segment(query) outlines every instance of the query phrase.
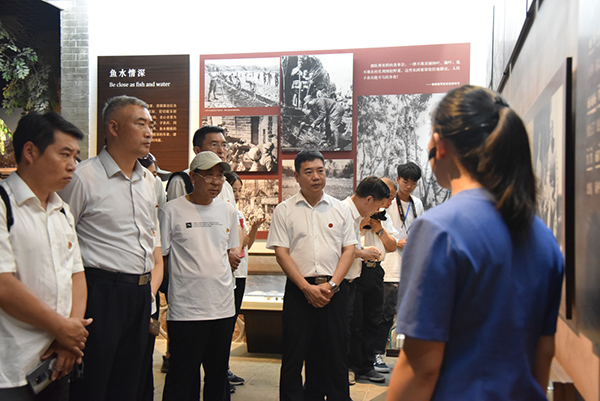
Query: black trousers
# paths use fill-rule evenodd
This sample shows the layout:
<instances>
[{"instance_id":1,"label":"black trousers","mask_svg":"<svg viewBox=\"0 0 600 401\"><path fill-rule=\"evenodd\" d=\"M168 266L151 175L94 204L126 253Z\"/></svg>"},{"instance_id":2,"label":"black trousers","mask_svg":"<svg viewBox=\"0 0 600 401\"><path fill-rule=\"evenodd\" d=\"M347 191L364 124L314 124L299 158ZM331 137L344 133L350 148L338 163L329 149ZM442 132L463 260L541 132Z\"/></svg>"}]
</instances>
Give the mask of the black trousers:
<instances>
[{"instance_id":1,"label":"black trousers","mask_svg":"<svg viewBox=\"0 0 600 401\"><path fill-rule=\"evenodd\" d=\"M344 281L340 285L340 291L334 295L328 305L322 308L316 308L309 304L303 293L289 278L286 283L282 317L283 337L283 352L280 379L280 401L324 400L326 395L328 401L349 401L349 392L347 354L348 295L348 283ZM303 387L301 371L304 361L306 381Z\"/></svg>"},{"instance_id":2,"label":"black trousers","mask_svg":"<svg viewBox=\"0 0 600 401\"><path fill-rule=\"evenodd\" d=\"M204 367L204 387L203 392L204 400L213 401L229 400L230 396L227 376L227 372L230 350L232 327L236 321L234 316L228 318L203 321L167 321L170 341L170 366L166 377L163 395L163 401L198 401L200 396L200 366Z\"/></svg>"},{"instance_id":3,"label":"black trousers","mask_svg":"<svg viewBox=\"0 0 600 401\"><path fill-rule=\"evenodd\" d=\"M349 364L351 369L357 374L365 374L373 369L375 345L377 340L378 326L381 315L383 300L383 280L384 272L380 265L373 267L368 267L363 263L361 274L353 283L355 286L355 291L353 315L350 324L350 330L351 334L350 343Z\"/></svg>"},{"instance_id":4,"label":"black trousers","mask_svg":"<svg viewBox=\"0 0 600 401\"><path fill-rule=\"evenodd\" d=\"M151 306L150 284L141 285L129 283L116 282L111 279L90 274L86 274L88 294L86 316L95 319L87 328L89 332L83 359L85 368L83 380L73 381L71 387L71 401L88 401L117 400L130 401L136 399L140 386L140 381L143 369L143 360L148 339Z\"/></svg>"},{"instance_id":5,"label":"black trousers","mask_svg":"<svg viewBox=\"0 0 600 401\"><path fill-rule=\"evenodd\" d=\"M375 352L381 354L385 353L386 347L390 332L394 322L394 317L397 311L398 287L398 283L390 282L383 282L383 304L381 317L379 323L377 339L375 346Z\"/></svg>"}]
</instances>

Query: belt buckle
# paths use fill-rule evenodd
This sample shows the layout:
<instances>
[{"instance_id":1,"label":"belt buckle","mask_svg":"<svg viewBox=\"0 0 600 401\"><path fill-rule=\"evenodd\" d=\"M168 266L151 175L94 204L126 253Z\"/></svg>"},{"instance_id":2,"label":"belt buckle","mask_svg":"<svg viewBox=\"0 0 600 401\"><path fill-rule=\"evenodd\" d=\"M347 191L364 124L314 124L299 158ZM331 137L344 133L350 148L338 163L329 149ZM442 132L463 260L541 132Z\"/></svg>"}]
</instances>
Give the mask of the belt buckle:
<instances>
[{"instance_id":1,"label":"belt buckle","mask_svg":"<svg viewBox=\"0 0 600 401\"><path fill-rule=\"evenodd\" d=\"M376 262L368 261L366 262L366 266L372 268L376 266Z\"/></svg>"},{"instance_id":2,"label":"belt buckle","mask_svg":"<svg viewBox=\"0 0 600 401\"><path fill-rule=\"evenodd\" d=\"M141 275L139 278L138 285L146 285L150 280L150 275L148 274L144 274L146 275Z\"/></svg>"},{"instance_id":3,"label":"belt buckle","mask_svg":"<svg viewBox=\"0 0 600 401\"><path fill-rule=\"evenodd\" d=\"M327 277L316 277L315 280L315 284L320 284L327 283L328 281Z\"/></svg>"}]
</instances>

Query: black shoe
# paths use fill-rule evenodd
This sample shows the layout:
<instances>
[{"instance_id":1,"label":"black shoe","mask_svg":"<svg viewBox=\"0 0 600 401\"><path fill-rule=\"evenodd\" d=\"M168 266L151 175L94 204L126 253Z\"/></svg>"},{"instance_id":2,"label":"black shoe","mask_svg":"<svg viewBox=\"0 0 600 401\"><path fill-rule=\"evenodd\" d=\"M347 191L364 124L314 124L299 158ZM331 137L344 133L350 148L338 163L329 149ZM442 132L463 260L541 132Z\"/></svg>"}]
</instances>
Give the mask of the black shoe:
<instances>
[{"instance_id":1,"label":"black shoe","mask_svg":"<svg viewBox=\"0 0 600 401\"><path fill-rule=\"evenodd\" d=\"M372 369L372 370L364 374L358 375L357 378L360 379L366 379L372 382L379 383L385 383L386 379L384 375Z\"/></svg>"},{"instance_id":2,"label":"black shoe","mask_svg":"<svg viewBox=\"0 0 600 401\"><path fill-rule=\"evenodd\" d=\"M245 382L246 381L242 378L236 375L230 370L228 370L228 380L231 385L243 385Z\"/></svg>"},{"instance_id":3,"label":"black shoe","mask_svg":"<svg viewBox=\"0 0 600 401\"><path fill-rule=\"evenodd\" d=\"M169 369L169 358L163 355L162 357L163 359L163 363L161 368L161 372L164 373L168 373Z\"/></svg>"},{"instance_id":4,"label":"black shoe","mask_svg":"<svg viewBox=\"0 0 600 401\"><path fill-rule=\"evenodd\" d=\"M235 386L234 386L230 383L228 383L229 389L230 394L235 393L236 389L235 390Z\"/></svg>"}]
</instances>

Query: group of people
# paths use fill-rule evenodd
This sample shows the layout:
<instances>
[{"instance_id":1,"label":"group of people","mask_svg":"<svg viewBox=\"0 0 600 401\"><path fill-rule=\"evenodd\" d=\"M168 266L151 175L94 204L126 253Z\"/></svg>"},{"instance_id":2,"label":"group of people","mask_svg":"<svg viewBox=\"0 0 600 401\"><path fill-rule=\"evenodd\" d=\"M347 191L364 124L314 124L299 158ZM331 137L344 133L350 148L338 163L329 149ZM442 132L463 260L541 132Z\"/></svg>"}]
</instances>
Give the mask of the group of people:
<instances>
[{"instance_id":1,"label":"group of people","mask_svg":"<svg viewBox=\"0 0 600 401\"><path fill-rule=\"evenodd\" d=\"M342 202L326 194L324 158L319 151L301 150L293 161L300 192L275 207L267 242L287 278L283 306L283 351L280 382L280 400L349 400L352 375L379 383L386 368L381 357L397 309L396 331L407 336L389 383L388 400L512 399L545 400L563 275L563 258L549 229L535 216L536 194L528 137L522 122L501 96L484 88L466 86L450 91L433 112L429 153L430 165L440 185L453 191L452 199L424 214L422 203L411 194L422 174L413 162L399 166L396 180L372 176L361 180L352 196ZM152 316L157 307L156 295L165 275L168 279L169 364L163 400L199 399L203 366L205 400L230 399L229 348L244 289L248 250L262 221L247 223L235 205L242 183L225 160L228 147L220 127L204 126L193 137L194 157L188 170L171 178L167 203L159 207L154 176L137 161L149 154L153 123L146 103L130 96L110 98L102 110L107 144L97 156L76 164L82 132L55 112L30 113L21 119L13 138L18 169L0 184L0 364L0 400L152 400ZM44 378L35 374L37 365L50 360L51 384L35 395Z\"/></svg>"}]
</instances>

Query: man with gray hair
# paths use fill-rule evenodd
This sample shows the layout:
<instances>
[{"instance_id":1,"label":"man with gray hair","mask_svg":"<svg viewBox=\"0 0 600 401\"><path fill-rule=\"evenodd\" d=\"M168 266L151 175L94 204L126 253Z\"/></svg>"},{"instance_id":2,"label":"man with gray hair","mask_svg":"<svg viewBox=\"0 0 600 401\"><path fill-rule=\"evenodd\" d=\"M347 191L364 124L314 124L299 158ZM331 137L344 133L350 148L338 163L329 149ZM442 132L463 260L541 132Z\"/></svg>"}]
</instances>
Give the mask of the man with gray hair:
<instances>
[{"instance_id":1,"label":"man with gray hair","mask_svg":"<svg viewBox=\"0 0 600 401\"><path fill-rule=\"evenodd\" d=\"M146 103L134 97L118 96L108 100L103 109L103 118L107 136L106 145L98 155L79 164L71 181L59 195L69 204L74 217L88 286L87 314L95 320L88 328L89 334L84 356L85 378L72 383L71 400L136 400L139 388L144 354L148 338L152 301L162 280L163 267L154 177L140 165L137 159L148 154L152 137L153 122Z\"/></svg>"}]
</instances>

